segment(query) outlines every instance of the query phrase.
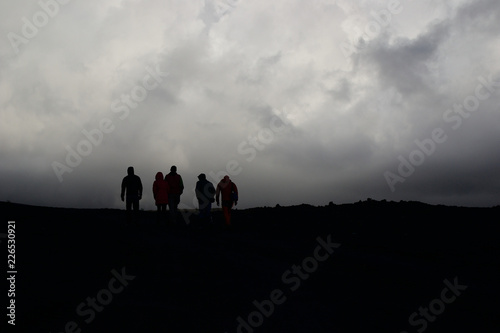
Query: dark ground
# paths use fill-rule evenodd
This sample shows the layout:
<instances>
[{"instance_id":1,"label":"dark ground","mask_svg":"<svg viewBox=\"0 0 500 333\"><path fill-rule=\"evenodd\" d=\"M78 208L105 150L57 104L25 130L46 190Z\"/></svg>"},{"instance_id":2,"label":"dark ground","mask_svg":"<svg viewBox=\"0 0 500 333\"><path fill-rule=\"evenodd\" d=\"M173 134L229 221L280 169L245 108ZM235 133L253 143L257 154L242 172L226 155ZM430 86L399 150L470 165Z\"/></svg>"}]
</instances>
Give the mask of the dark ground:
<instances>
[{"instance_id":1,"label":"dark ground","mask_svg":"<svg viewBox=\"0 0 500 333\"><path fill-rule=\"evenodd\" d=\"M236 210L233 214L233 230L223 229L221 212L214 212L215 225L208 228L182 224L175 226L156 225L155 212L141 212L139 226L126 226L124 210L85 210L36 207L0 202L2 221L1 233L6 233L7 220L16 220L16 328L9 326L7 332L258 332L500 332L500 247L498 225L500 208L464 208L426 205L417 202L366 202L323 207L301 206ZM330 254L320 246L319 237L325 242L341 244ZM2 243L2 274L6 273L7 243L4 237ZM114 276L121 273L129 277L124 288ZM459 286L454 295L446 285L444 280ZM4 323L8 320L5 300L2 306ZM93 310L89 302L93 298L100 299ZM279 302L271 307L271 297ZM293 271L293 265L306 267ZM259 313L254 301L262 305Z\"/></svg>"}]
</instances>

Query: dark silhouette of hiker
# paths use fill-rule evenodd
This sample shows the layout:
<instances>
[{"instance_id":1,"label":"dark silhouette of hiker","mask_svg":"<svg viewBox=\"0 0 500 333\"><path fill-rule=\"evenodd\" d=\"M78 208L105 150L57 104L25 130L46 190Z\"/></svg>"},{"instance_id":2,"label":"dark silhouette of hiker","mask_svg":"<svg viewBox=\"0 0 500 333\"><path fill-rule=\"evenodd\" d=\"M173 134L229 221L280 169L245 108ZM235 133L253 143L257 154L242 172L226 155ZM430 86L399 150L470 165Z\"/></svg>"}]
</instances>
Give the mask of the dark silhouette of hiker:
<instances>
[{"instance_id":1,"label":"dark silhouette of hiker","mask_svg":"<svg viewBox=\"0 0 500 333\"><path fill-rule=\"evenodd\" d=\"M233 204L237 206L238 198L238 190L236 185L230 179L227 175L218 183L216 190L216 195L217 207L220 203L219 199L221 195L222 202L222 208L225 222L227 227L231 226L231 211Z\"/></svg>"},{"instance_id":2,"label":"dark silhouette of hiker","mask_svg":"<svg viewBox=\"0 0 500 333\"><path fill-rule=\"evenodd\" d=\"M183 192L184 186L182 178L177 172L177 167L173 165L170 169L170 173L165 176L165 180L169 186L168 203L170 214L172 218L172 222L176 222L178 211L178 206L180 202L180 197Z\"/></svg>"},{"instance_id":3,"label":"dark silhouette of hiker","mask_svg":"<svg viewBox=\"0 0 500 333\"><path fill-rule=\"evenodd\" d=\"M139 209L139 200L141 200L143 188L142 183L140 177L134 174L134 169L131 165L127 170L127 175L123 178L121 186L121 200L126 202L126 210L129 223L131 219L131 214L132 210L134 211L136 216Z\"/></svg>"},{"instance_id":4,"label":"dark silhouette of hiker","mask_svg":"<svg viewBox=\"0 0 500 333\"><path fill-rule=\"evenodd\" d=\"M166 217L166 209L168 202L169 186L166 180L165 181L162 172L157 172L152 188L153 192L153 196L155 200L155 204L157 208L157 222L160 222L162 218Z\"/></svg>"},{"instance_id":5,"label":"dark silhouette of hiker","mask_svg":"<svg viewBox=\"0 0 500 333\"><path fill-rule=\"evenodd\" d=\"M198 200L199 206L199 214L200 222L206 222L210 223L212 221L211 216L211 210L212 204L215 200L214 197L216 192L213 184L206 179L206 175L202 172L198 177L199 180L197 181L195 189L196 196Z\"/></svg>"}]
</instances>

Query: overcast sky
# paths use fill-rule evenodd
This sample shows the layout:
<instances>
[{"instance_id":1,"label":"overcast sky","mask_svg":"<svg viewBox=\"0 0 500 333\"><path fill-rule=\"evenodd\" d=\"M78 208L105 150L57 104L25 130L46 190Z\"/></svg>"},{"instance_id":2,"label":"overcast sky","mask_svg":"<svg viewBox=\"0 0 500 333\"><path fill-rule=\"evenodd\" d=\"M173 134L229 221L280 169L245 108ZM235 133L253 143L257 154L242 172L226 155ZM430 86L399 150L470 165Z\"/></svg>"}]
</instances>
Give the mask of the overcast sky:
<instances>
[{"instance_id":1,"label":"overcast sky","mask_svg":"<svg viewBox=\"0 0 500 333\"><path fill-rule=\"evenodd\" d=\"M192 207L196 177L203 171L215 185L227 173L240 189L239 208L307 203L317 205L349 203L367 199L412 200L445 205L491 206L500 204L500 2L496 0L406 0L363 1L341 0L182 0L0 1L0 201L67 207L125 208L119 197L120 185L128 166L133 166L144 184L143 209L154 209L151 187L157 170L166 173L176 164L186 186L181 207Z\"/></svg>"}]
</instances>

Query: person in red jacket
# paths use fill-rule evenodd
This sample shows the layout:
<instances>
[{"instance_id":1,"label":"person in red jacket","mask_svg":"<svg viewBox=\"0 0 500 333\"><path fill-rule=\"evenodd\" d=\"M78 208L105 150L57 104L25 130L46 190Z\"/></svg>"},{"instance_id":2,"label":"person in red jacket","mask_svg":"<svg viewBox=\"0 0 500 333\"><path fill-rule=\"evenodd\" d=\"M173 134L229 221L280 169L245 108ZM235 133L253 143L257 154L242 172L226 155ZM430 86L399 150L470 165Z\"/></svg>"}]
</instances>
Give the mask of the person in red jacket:
<instances>
[{"instance_id":1,"label":"person in red jacket","mask_svg":"<svg viewBox=\"0 0 500 333\"><path fill-rule=\"evenodd\" d=\"M168 199L169 187L168 183L164 180L162 172L157 172L152 188L153 192L153 196L155 200L155 204L157 207L157 220L159 223L163 215L166 215L166 207L168 203Z\"/></svg>"},{"instance_id":2,"label":"person in red jacket","mask_svg":"<svg viewBox=\"0 0 500 333\"><path fill-rule=\"evenodd\" d=\"M172 221L175 223L178 212L178 205L180 202L180 197L183 192L184 186L182 178L177 172L177 166L171 166L170 173L165 176L165 181L168 183L169 187L168 204L171 216L172 216Z\"/></svg>"},{"instance_id":3,"label":"person in red jacket","mask_svg":"<svg viewBox=\"0 0 500 333\"><path fill-rule=\"evenodd\" d=\"M220 196L222 200L222 208L226 225L227 227L231 226L231 211L233 204L237 206L238 198L238 190L236 184L231 181L227 174L218 184L216 190L216 197L217 207L220 203Z\"/></svg>"}]
</instances>

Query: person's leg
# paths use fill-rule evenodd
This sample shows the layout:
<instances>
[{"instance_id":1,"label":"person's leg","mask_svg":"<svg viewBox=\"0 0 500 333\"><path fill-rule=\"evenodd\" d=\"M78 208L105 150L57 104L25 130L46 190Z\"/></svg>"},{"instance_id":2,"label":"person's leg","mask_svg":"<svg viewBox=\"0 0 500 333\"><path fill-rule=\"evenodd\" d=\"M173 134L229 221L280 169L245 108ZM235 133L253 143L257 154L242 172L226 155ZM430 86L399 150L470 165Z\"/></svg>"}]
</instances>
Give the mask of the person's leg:
<instances>
[{"instance_id":1,"label":"person's leg","mask_svg":"<svg viewBox=\"0 0 500 333\"><path fill-rule=\"evenodd\" d=\"M132 202L132 208L134 212L135 210L135 212L139 211L139 200L137 199L133 199Z\"/></svg>"},{"instance_id":2,"label":"person's leg","mask_svg":"<svg viewBox=\"0 0 500 333\"><path fill-rule=\"evenodd\" d=\"M172 211L173 209L174 204L173 203L173 196L174 195L170 194L168 196L168 207L169 211Z\"/></svg>"},{"instance_id":3,"label":"person's leg","mask_svg":"<svg viewBox=\"0 0 500 333\"><path fill-rule=\"evenodd\" d=\"M156 216L157 224L160 223L161 217L161 206L163 205L159 204L156 204L157 210Z\"/></svg>"},{"instance_id":4,"label":"person's leg","mask_svg":"<svg viewBox=\"0 0 500 333\"><path fill-rule=\"evenodd\" d=\"M206 203L202 200L198 200L199 208L199 218L200 220L204 220L206 217Z\"/></svg>"},{"instance_id":5,"label":"person's leg","mask_svg":"<svg viewBox=\"0 0 500 333\"><path fill-rule=\"evenodd\" d=\"M132 221L132 201L128 198L126 198L126 221L127 225L131 223Z\"/></svg>"},{"instance_id":6,"label":"person's leg","mask_svg":"<svg viewBox=\"0 0 500 333\"><path fill-rule=\"evenodd\" d=\"M231 224L231 202L229 201L223 201L222 204L224 218L226 226L230 226Z\"/></svg>"},{"instance_id":7,"label":"person's leg","mask_svg":"<svg viewBox=\"0 0 500 333\"><path fill-rule=\"evenodd\" d=\"M178 210L178 206L180 203L180 196L179 194L175 194L174 196L175 204L175 211L177 214Z\"/></svg>"},{"instance_id":8,"label":"person's leg","mask_svg":"<svg viewBox=\"0 0 500 333\"><path fill-rule=\"evenodd\" d=\"M223 212L226 226L230 226L231 224L230 218L231 220L230 211L230 207L223 207Z\"/></svg>"},{"instance_id":9,"label":"person's leg","mask_svg":"<svg viewBox=\"0 0 500 333\"><path fill-rule=\"evenodd\" d=\"M166 204L162 204L161 207L161 217L166 224L167 221L167 209Z\"/></svg>"},{"instance_id":10,"label":"person's leg","mask_svg":"<svg viewBox=\"0 0 500 333\"><path fill-rule=\"evenodd\" d=\"M169 194L169 196L168 203L171 222L171 223L175 223L176 219L176 209L177 205L176 202L177 202L175 194Z\"/></svg>"},{"instance_id":11,"label":"person's leg","mask_svg":"<svg viewBox=\"0 0 500 333\"><path fill-rule=\"evenodd\" d=\"M204 202L200 201L199 203L200 207L199 214L199 219L202 224L203 222L203 226L207 226L211 221L211 203L209 202Z\"/></svg>"},{"instance_id":12,"label":"person's leg","mask_svg":"<svg viewBox=\"0 0 500 333\"><path fill-rule=\"evenodd\" d=\"M212 204L208 202L205 208L205 219L207 224L211 224L212 220L211 215L211 208Z\"/></svg>"},{"instance_id":13,"label":"person's leg","mask_svg":"<svg viewBox=\"0 0 500 333\"><path fill-rule=\"evenodd\" d=\"M133 203L133 207L134 213L135 223L138 223L139 221L139 200L137 199L135 199Z\"/></svg>"}]
</instances>

